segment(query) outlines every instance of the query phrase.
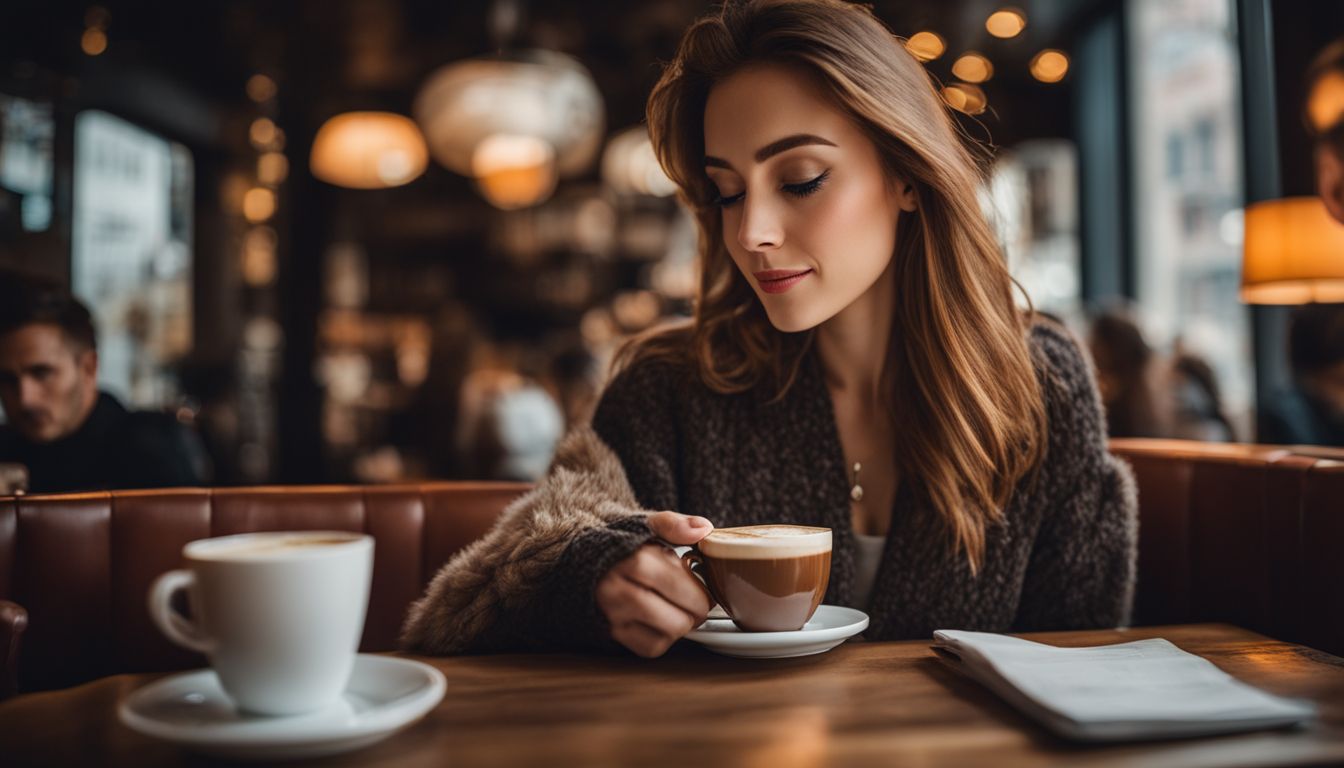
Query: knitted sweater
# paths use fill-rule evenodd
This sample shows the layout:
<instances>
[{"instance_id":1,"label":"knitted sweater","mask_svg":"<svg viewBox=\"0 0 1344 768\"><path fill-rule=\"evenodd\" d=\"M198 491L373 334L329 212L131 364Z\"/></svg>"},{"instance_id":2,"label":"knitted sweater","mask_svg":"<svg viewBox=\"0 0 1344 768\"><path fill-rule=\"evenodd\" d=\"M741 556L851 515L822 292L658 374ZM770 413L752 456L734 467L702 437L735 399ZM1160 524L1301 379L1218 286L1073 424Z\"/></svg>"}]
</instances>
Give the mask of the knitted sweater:
<instances>
[{"instance_id":1,"label":"knitted sweater","mask_svg":"<svg viewBox=\"0 0 1344 768\"><path fill-rule=\"evenodd\" d=\"M833 532L832 570L825 603L848 604L853 588L856 550L844 458L820 362L813 350L786 396L775 404L756 393L722 395L705 388L690 367L655 361L640 362L620 373L605 389L589 432L568 438L546 480L505 514L491 537L449 563L411 613L403 639L405 647L423 652L520 649L615 649L593 593L605 571L653 538L642 520L648 511L668 509L706 517L719 527L765 523L787 523L830 527ZM1049 421L1047 452L1034 485L1020 484L1005 509L1003 522L987 528L983 567L973 576L963 553L951 550L943 523L910 482L899 484L884 552L871 597L868 639L924 639L940 628L1003 631L1112 627L1127 622L1134 585L1137 527L1135 489L1128 467L1107 453L1104 421L1091 369L1072 338L1057 326L1039 323L1029 331ZM548 532L583 509L586 521L556 535ZM527 578L513 573L522 560L534 567ZM545 550L544 566L524 553Z\"/></svg>"}]
</instances>

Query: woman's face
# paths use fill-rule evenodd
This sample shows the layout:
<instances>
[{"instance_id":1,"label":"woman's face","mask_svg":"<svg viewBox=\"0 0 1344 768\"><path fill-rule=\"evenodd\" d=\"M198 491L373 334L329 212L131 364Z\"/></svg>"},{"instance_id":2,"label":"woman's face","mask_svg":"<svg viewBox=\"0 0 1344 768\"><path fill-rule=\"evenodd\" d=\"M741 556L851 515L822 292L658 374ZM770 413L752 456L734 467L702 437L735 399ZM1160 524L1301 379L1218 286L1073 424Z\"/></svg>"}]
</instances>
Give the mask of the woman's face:
<instances>
[{"instance_id":1,"label":"woman's face","mask_svg":"<svg viewBox=\"0 0 1344 768\"><path fill-rule=\"evenodd\" d=\"M901 180L887 178L877 148L847 116L831 104L810 76L781 64L751 65L720 82L710 91L705 112L705 170L720 196L724 242L735 263L762 302L772 324L783 332L803 331L829 320L871 290L892 260L899 212L915 210L915 193Z\"/></svg>"}]
</instances>

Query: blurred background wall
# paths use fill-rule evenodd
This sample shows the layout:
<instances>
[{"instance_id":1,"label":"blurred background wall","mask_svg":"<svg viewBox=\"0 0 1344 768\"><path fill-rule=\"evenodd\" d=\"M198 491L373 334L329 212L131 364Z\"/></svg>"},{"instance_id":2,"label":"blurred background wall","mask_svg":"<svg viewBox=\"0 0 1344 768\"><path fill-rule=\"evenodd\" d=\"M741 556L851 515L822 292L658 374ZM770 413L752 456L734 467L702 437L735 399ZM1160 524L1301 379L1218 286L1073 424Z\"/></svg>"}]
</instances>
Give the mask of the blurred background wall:
<instances>
[{"instance_id":1,"label":"blurred background wall","mask_svg":"<svg viewBox=\"0 0 1344 768\"><path fill-rule=\"evenodd\" d=\"M615 343L661 319L688 314L695 287L696 232L652 158L642 124L644 100L685 27L712 6L695 0L424 3L392 0L154 3L9 0L0 10L0 268L62 279L91 306L99 323L103 385L138 407L168 410L197 427L209 445L216 483L379 481L434 477L533 477L558 434L588 415ZM873 9L924 60L968 134L994 150L983 197L1014 273L1036 306L1068 322L1112 368L1136 332L1155 359L1195 359L1217 386L1226 424L1152 427L1177 436L1254 440L1257 403L1288 379L1283 344L1289 309L1250 307L1239 300L1244 208L1250 202L1313 192L1310 152L1300 116L1303 74L1312 53L1344 31L1344 4L1283 0L1030 0L1009 8L980 0L874 2ZM1118 337L1092 333L1099 313L1121 322ZM1128 386L1117 372L1101 381L1115 393Z\"/></svg>"}]
</instances>

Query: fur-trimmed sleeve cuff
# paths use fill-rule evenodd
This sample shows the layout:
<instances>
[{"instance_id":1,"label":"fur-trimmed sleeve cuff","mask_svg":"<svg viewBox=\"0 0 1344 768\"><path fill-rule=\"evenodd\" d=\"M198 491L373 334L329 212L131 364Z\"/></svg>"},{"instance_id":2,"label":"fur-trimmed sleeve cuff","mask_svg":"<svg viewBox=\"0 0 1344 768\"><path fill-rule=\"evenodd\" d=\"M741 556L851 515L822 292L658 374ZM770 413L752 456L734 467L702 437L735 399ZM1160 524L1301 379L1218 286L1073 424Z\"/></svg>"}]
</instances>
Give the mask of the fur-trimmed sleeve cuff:
<instances>
[{"instance_id":1,"label":"fur-trimmed sleeve cuff","mask_svg":"<svg viewBox=\"0 0 1344 768\"><path fill-rule=\"evenodd\" d=\"M432 580L424 597L411 606L401 639L402 649L421 653L446 654L466 651L615 649L594 598L596 583L612 566L652 539L645 520L649 512L638 505L618 458L587 426L572 431L561 443L548 474L536 488L512 504L487 535L455 555Z\"/></svg>"}]
</instances>

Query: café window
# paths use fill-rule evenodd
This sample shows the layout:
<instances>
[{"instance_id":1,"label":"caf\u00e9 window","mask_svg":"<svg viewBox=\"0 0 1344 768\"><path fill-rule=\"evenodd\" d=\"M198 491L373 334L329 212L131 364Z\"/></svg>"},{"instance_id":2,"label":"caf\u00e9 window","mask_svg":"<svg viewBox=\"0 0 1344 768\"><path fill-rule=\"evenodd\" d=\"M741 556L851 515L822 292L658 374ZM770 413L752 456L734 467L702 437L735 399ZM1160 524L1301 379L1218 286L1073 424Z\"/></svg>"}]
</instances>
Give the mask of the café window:
<instances>
[{"instance_id":1,"label":"caf\u00e9 window","mask_svg":"<svg viewBox=\"0 0 1344 768\"><path fill-rule=\"evenodd\" d=\"M99 332L99 386L144 409L174 404L179 391L172 367L192 346L192 212L193 164L188 149L105 112L84 111L76 116L71 270L73 292L89 305Z\"/></svg>"},{"instance_id":2,"label":"caf\u00e9 window","mask_svg":"<svg viewBox=\"0 0 1344 768\"><path fill-rule=\"evenodd\" d=\"M1135 0L1128 9L1132 154L1134 159L1133 198L1135 217L1135 284L1138 309L1150 343L1161 350L1190 352L1204 358L1215 371L1227 411L1243 440L1250 436L1253 374L1248 313L1238 298L1240 268L1242 199L1242 137L1240 131L1240 82L1233 0Z\"/></svg>"},{"instance_id":3,"label":"caf\u00e9 window","mask_svg":"<svg viewBox=\"0 0 1344 768\"><path fill-rule=\"evenodd\" d=\"M39 232L49 229L52 217L53 150L54 122L51 105L0 94L0 237L11 231Z\"/></svg>"},{"instance_id":4,"label":"caf\u00e9 window","mask_svg":"<svg viewBox=\"0 0 1344 768\"><path fill-rule=\"evenodd\" d=\"M1079 250L1079 221L1077 179L1077 147L1067 140L1049 139L1027 141L1005 150L997 157L988 188L987 207L1012 274L1037 310L1050 313L1075 326L1081 318Z\"/></svg>"}]
</instances>

